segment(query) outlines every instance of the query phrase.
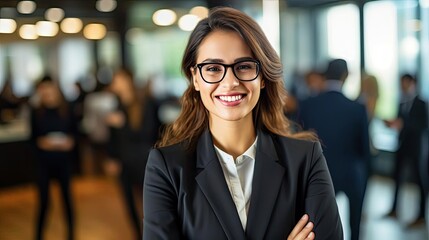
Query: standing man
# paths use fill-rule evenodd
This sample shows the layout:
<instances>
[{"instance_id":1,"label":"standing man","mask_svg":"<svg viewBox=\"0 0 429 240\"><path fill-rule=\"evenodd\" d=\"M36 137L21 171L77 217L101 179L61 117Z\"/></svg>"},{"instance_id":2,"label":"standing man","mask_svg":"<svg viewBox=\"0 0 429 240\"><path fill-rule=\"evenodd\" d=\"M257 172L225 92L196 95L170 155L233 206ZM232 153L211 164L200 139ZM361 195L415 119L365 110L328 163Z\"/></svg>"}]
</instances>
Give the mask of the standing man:
<instances>
[{"instance_id":1,"label":"standing man","mask_svg":"<svg viewBox=\"0 0 429 240\"><path fill-rule=\"evenodd\" d=\"M344 192L349 199L350 215L351 240L359 240L359 233L362 207L365 193L370 155L369 145L368 122L365 106L355 101L350 100L344 96L341 90L344 83L348 75L348 70L346 61L342 59L336 59L329 62L328 67L325 73L326 80L325 91L317 96L309 98L301 103L299 114L299 120L305 130L314 130L320 138L334 185L335 193Z\"/></svg>"},{"instance_id":2,"label":"standing man","mask_svg":"<svg viewBox=\"0 0 429 240\"><path fill-rule=\"evenodd\" d=\"M409 74L404 74L401 78L401 89L402 93L401 100L398 111L398 117L393 120L385 120L386 125L399 131L399 137L398 142L399 146L396 153L396 162L394 175L395 185L395 193L392 208L388 216L397 217L396 210L398 199L399 187L404 181L404 169L409 169L411 173L419 173L419 163L421 155L422 134L428 126L428 116L426 103L418 96L417 89L417 82L416 78ZM425 223L424 222L425 206L425 193L421 176L417 181L421 194L419 216L408 226L411 227Z\"/></svg>"}]
</instances>

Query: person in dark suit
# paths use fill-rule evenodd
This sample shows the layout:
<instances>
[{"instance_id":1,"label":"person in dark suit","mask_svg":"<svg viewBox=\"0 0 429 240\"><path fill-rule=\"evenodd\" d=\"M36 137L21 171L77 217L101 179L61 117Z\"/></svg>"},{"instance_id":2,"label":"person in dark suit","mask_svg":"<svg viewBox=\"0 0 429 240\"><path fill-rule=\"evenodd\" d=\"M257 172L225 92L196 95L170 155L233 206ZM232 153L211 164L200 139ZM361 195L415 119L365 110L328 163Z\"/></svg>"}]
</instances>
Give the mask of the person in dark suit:
<instances>
[{"instance_id":1,"label":"person in dark suit","mask_svg":"<svg viewBox=\"0 0 429 240\"><path fill-rule=\"evenodd\" d=\"M291 134L288 121L282 111L286 94L282 77L282 66L279 58L259 26L252 18L233 8L223 7L213 9L207 18L200 21L192 32L183 57L182 69L189 81L189 86L182 97L182 110L175 122L165 128L162 138L155 149L151 150L146 168L143 197L144 215L143 239L232 239L236 240L253 239L315 239L343 239L343 233L330 175L319 142L300 139L305 137L315 139L311 133Z\"/></svg>"},{"instance_id":2,"label":"person in dark suit","mask_svg":"<svg viewBox=\"0 0 429 240\"><path fill-rule=\"evenodd\" d=\"M303 129L312 129L316 131L321 140L323 149L332 178L336 194L343 191L349 199L350 213L351 239L358 240L362 207L366 188L368 164L370 157L369 143L368 122L365 106L355 101L350 100L341 93L341 89L344 82L348 75L348 70L346 61L342 59L335 59L329 62L328 67L325 73L326 77L325 91L315 97L310 98L304 101L300 104L299 117Z\"/></svg>"},{"instance_id":3,"label":"person in dark suit","mask_svg":"<svg viewBox=\"0 0 429 240\"><path fill-rule=\"evenodd\" d=\"M410 169L412 173L419 173L420 159L422 140L422 136L424 132L428 127L428 119L426 103L418 96L416 86L416 78L409 74L405 74L401 76L401 89L402 93L401 100L398 111L398 116L396 119L384 122L390 127L396 129L399 131L398 147L395 158L396 162L394 173L395 187L394 199L391 211L389 212L388 216L397 217L396 210L400 185L404 182L404 169ZM420 189L420 206L419 213L416 219L409 225L410 227L422 224L424 223L425 207L425 193L423 181L420 177L416 181ZM415 174L416 177L421 175Z\"/></svg>"}]
</instances>

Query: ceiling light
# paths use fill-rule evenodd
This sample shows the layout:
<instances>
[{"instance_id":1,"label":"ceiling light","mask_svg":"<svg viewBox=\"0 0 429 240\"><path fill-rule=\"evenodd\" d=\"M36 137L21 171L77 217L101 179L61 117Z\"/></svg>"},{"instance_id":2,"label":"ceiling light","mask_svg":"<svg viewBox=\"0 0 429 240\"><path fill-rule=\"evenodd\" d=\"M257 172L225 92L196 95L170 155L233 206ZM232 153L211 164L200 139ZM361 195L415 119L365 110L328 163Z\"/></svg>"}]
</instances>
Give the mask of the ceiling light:
<instances>
[{"instance_id":1,"label":"ceiling light","mask_svg":"<svg viewBox=\"0 0 429 240\"><path fill-rule=\"evenodd\" d=\"M38 38L37 29L36 31L36 26L32 24L25 24L21 26L19 30L19 34L21 38L29 40L33 40Z\"/></svg>"},{"instance_id":2,"label":"ceiling light","mask_svg":"<svg viewBox=\"0 0 429 240\"><path fill-rule=\"evenodd\" d=\"M91 40L97 40L101 39L105 37L107 31L105 26L103 24L99 24L94 23L86 25L83 31L84 37Z\"/></svg>"},{"instance_id":3,"label":"ceiling light","mask_svg":"<svg viewBox=\"0 0 429 240\"><path fill-rule=\"evenodd\" d=\"M15 20L11 19L0 19L0 33L13 33L16 29L16 25L17 27Z\"/></svg>"},{"instance_id":4,"label":"ceiling light","mask_svg":"<svg viewBox=\"0 0 429 240\"><path fill-rule=\"evenodd\" d=\"M197 6L195 7L190 10L190 14L192 14L199 17L201 19L208 17L209 12L208 8L201 6Z\"/></svg>"},{"instance_id":5,"label":"ceiling light","mask_svg":"<svg viewBox=\"0 0 429 240\"><path fill-rule=\"evenodd\" d=\"M182 16L179 20L178 24L180 29L184 30L185 31L192 31L198 23L200 19L195 15L189 14L185 14L187 15Z\"/></svg>"},{"instance_id":6,"label":"ceiling light","mask_svg":"<svg viewBox=\"0 0 429 240\"><path fill-rule=\"evenodd\" d=\"M157 11L153 14L152 19L155 24L159 26L167 26L171 25L175 22L177 17L175 12L169 9L162 9Z\"/></svg>"},{"instance_id":7,"label":"ceiling light","mask_svg":"<svg viewBox=\"0 0 429 240\"><path fill-rule=\"evenodd\" d=\"M78 18L64 18L60 25L61 30L65 33L73 34L76 33L80 32L82 29L83 25L82 21Z\"/></svg>"},{"instance_id":8,"label":"ceiling light","mask_svg":"<svg viewBox=\"0 0 429 240\"><path fill-rule=\"evenodd\" d=\"M22 14L30 14L34 12L36 8L36 3L33 1L20 1L17 5L17 11Z\"/></svg>"},{"instance_id":9,"label":"ceiling light","mask_svg":"<svg viewBox=\"0 0 429 240\"><path fill-rule=\"evenodd\" d=\"M36 23L36 27L37 33L39 36L48 37L52 37L56 35L58 35L57 34L59 30L58 24L53 22L47 21L39 21Z\"/></svg>"},{"instance_id":10,"label":"ceiling light","mask_svg":"<svg viewBox=\"0 0 429 240\"><path fill-rule=\"evenodd\" d=\"M116 0L97 0L96 5L96 9L101 12L110 12L114 10L117 6L117 4Z\"/></svg>"},{"instance_id":11,"label":"ceiling light","mask_svg":"<svg viewBox=\"0 0 429 240\"><path fill-rule=\"evenodd\" d=\"M45 19L48 20L52 22L57 22L61 21L64 17L64 10L60 8L50 8L46 10L45 15Z\"/></svg>"}]
</instances>

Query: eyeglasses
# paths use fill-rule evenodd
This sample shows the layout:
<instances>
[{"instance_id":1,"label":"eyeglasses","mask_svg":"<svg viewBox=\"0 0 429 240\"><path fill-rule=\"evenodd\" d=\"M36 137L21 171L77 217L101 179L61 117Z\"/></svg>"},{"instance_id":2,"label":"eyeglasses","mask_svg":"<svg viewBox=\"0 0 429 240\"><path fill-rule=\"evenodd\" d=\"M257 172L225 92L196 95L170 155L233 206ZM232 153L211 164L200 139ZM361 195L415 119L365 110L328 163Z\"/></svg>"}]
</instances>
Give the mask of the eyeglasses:
<instances>
[{"instance_id":1,"label":"eyeglasses","mask_svg":"<svg viewBox=\"0 0 429 240\"><path fill-rule=\"evenodd\" d=\"M200 70L200 74L203 80L208 83L213 84L221 82L224 78L227 72L227 68L231 67L235 77L241 81L251 81L255 80L258 76L260 71L260 62L257 60L250 59L248 60L243 60L232 64L212 63L209 62L197 64L194 68L198 68Z\"/></svg>"}]
</instances>

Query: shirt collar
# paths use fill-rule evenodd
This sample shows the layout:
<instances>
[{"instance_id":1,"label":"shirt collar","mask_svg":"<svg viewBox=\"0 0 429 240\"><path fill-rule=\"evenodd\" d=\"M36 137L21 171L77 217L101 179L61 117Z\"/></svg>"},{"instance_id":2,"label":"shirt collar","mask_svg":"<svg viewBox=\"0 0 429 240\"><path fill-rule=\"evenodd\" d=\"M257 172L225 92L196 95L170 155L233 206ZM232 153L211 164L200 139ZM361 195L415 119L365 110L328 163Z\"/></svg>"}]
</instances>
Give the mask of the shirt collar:
<instances>
[{"instance_id":1,"label":"shirt collar","mask_svg":"<svg viewBox=\"0 0 429 240\"><path fill-rule=\"evenodd\" d=\"M338 80L326 80L325 85L325 91L332 91L341 92L342 90L343 82L342 82Z\"/></svg>"},{"instance_id":2,"label":"shirt collar","mask_svg":"<svg viewBox=\"0 0 429 240\"><path fill-rule=\"evenodd\" d=\"M235 164L238 164L246 159L246 158L243 157L246 156L252 159L253 160L255 160L256 153L256 149L257 141L258 137L256 137L255 140L251 146L241 155L237 157L237 163ZM234 163L234 161L233 157L229 154L220 149L216 146L214 145L216 152L218 155L222 163L226 164L228 163L227 161L228 159L232 159Z\"/></svg>"}]
</instances>

